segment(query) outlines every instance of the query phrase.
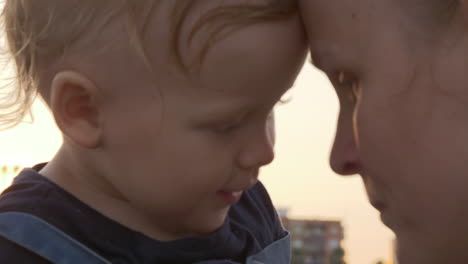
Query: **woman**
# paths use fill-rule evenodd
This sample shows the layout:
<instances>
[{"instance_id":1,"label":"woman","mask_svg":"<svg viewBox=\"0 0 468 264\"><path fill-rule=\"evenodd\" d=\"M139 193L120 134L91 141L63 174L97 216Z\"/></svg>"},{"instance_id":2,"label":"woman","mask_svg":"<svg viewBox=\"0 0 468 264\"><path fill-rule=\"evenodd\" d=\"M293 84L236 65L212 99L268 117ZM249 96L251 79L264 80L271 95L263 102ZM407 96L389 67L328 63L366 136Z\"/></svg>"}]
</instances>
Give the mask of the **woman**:
<instances>
[{"instance_id":1,"label":"woman","mask_svg":"<svg viewBox=\"0 0 468 264\"><path fill-rule=\"evenodd\" d=\"M381 213L382 221L395 232L398 240L398 253L401 264L468 263L468 213L468 2L461 0L301 0L301 6L308 33L313 63L328 75L338 94L341 108L335 142L331 156L331 167L338 173L344 175L361 174L371 203Z\"/></svg>"}]
</instances>

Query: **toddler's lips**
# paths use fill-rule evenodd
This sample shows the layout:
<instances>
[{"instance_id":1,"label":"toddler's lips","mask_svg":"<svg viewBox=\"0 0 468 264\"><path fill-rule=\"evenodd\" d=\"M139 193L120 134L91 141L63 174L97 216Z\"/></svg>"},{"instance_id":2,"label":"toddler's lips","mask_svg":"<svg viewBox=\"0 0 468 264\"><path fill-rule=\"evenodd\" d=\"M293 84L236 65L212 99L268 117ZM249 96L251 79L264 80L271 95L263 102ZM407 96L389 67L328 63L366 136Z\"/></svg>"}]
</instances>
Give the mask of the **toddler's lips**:
<instances>
[{"instance_id":1,"label":"toddler's lips","mask_svg":"<svg viewBox=\"0 0 468 264\"><path fill-rule=\"evenodd\" d=\"M238 203L242 195L243 191L219 191L216 193L218 197L219 197L229 205L233 205Z\"/></svg>"}]
</instances>

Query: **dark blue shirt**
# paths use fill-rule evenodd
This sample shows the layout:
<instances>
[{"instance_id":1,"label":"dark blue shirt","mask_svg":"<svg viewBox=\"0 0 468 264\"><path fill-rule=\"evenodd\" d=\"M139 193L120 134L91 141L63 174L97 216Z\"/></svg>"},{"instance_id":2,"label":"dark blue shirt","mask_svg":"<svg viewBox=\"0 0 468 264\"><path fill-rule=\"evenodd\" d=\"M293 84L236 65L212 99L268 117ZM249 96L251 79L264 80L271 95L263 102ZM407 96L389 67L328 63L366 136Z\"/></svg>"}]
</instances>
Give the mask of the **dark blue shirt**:
<instances>
[{"instance_id":1,"label":"dark blue shirt","mask_svg":"<svg viewBox=\"0 0 468 264\"><path fill-rule=\"evenodd\" d=\"M268 194L261 183L244 192L243 196L240 202L232 207L224 224L218 231L206 237L189 238L168 242L163 242L152 239L141 233L132 230L104 216L41 175L37 172L43 165L30 169L23 170L10 187L4 191L0 198L0 212L14 211L28 213L41 218L63 231L113 263L154 263L173 263L182 264L214 259L228 259L243 263L247 257L255 254L274 242L284 237L286 233L282 227ZM49 262L34 254L0 237L0 263L31 263L40 264Z\"/></svg>"}]
</instances>

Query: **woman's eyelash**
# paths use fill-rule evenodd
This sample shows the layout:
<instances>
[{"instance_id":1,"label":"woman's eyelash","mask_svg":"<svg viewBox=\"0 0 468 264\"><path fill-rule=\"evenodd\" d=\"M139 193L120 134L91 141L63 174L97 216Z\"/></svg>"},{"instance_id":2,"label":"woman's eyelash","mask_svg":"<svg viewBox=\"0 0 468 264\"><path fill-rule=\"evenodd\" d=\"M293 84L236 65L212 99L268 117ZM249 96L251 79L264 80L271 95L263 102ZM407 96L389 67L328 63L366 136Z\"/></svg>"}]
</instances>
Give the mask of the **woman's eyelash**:
<instances>
[{"instance_id":1,"label":"woman's eyelash","mask_svg":"<svg viewBox=\"0 0 468 264\"><path fill-rule=\"evenodd\" d=\"M343 71L339 71L335 76L334 78L336 82L341 88L346 89L345 92L349 95L349 99L354 103L357 103L359 99L360 95L360 84L359 80L350 74L347 73Z\"/></svg>"},{"instance_id":2,"label":"woman's eyelash","mask_svg":"<svg viewBox=\"0 0 468 264\"><path fill-rule=\"evenodd\" d=\"M338 74L338 80L339 84L343 84L345 79L345 75L343 71L340 71Z\"/></svg>"}]
</instances>

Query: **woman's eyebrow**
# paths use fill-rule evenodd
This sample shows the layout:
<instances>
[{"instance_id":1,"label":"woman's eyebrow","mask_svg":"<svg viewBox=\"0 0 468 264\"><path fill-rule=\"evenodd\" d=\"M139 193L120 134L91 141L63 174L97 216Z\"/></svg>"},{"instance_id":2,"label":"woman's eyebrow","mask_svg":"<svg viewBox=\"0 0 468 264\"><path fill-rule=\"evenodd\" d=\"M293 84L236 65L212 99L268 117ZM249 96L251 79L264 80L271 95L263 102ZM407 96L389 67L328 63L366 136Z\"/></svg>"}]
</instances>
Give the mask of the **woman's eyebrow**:
<instances>
[{"instance_id":1,"label":"woman's eyebrow","mask_svg":"<svg viewBox=\"0 0 468 264\"><path fill-rule=\"evenodd\" d=\"M309 62L314 66L320 69L322 69L324 65L324 62L326 58L327 57L323 51L317 51L313 52L311 51Z\"/></svg>"},{"instance_id":2,"label":"woman's eyebrow","mask_svg":"<svg viewBox=\"0 0 468 264\"><path fill-rule=\"evenodd\" d=\"M330 69L333 64L335 56L334 55L331 50L327 49L321 49L321 50L313 52L311 52L311 55L309 61L312 65L319 69L323 71L327 71L330 70Z\"/></svg>"}]
</instances>

